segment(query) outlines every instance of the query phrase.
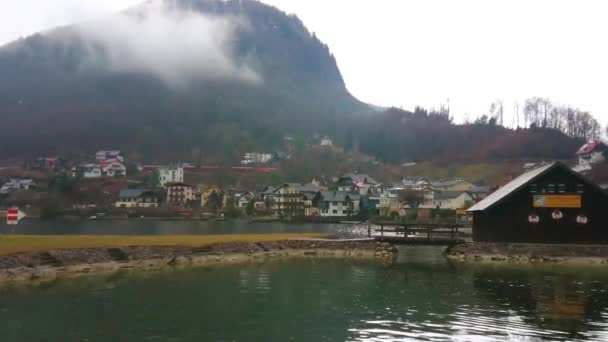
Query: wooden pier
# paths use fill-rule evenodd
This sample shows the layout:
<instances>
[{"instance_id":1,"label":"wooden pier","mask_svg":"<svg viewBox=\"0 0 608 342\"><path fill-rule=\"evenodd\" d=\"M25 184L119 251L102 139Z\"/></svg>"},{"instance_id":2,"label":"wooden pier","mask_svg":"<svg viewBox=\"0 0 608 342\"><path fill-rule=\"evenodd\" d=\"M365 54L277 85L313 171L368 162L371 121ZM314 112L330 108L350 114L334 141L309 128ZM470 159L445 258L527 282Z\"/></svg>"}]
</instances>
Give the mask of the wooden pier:
<instances>
[{"instance_id":1,"label":"wooden pier","mask_svg":"<svg viewBox=\"0 0 608 342\"><path fill-rule=\"evenodd\" d=\"M389 242L395 244L426 245L450 245L466 241L460 230L466 226L460 223L444 223L430 222L428 223L378 223L375 228L368 224L368 237L373 238L377 241L384 242Z\"/></svg>"}]
</instances>

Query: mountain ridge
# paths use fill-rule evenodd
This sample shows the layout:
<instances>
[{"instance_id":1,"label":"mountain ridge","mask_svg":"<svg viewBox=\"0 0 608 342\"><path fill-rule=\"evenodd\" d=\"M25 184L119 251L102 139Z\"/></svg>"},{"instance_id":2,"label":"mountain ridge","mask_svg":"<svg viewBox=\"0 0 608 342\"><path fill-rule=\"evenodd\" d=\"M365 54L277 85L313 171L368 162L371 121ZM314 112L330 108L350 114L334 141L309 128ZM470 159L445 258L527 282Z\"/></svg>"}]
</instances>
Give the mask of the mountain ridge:
<instances>
[{"instance_id":1,"label":"mountain ridge","mask_svg":"<svg viewBox=\"0 0 608 342\"><path fill-rule=\"evenodd\" d=\"M225 53L224 46L217 47L199 31L193 33L182 30L182 26L192 25L217 31L234 24L227 18L238 17L247 19L246 29L227 27L235 35L219 36L231 44L226 54L234 53L234 65L247 65L262 77L260 82L245 82L236 78L218 78L192 77L186 86L176 87L163 80L162 74L155 72L155 59L149 58L150 52L165 53L164 49L146 48L147 41L129 40L125 42L144 46L143 50L121 50L123 46L109 45L112 49L87 39L75 26L66 26L8 44L0 49L0 72L7 76L0 83L0 107L6 123L0 130L0 143L10 151L0 151L1 156L64 153L84 154L88 150L112 146L151 158L155 154L190 155L195 148L208 155L234 147L240 152L253 148L267 148L281 142L284 135L322 131L329 119L367 111L369 107L356 99L347 90L333 54L296 16L287 14L273 7L251 0L164 0L162 4L176 7L156 17L150 14L149 26L164 25L168 31L174 30L177 35L167 37L181 39L180 34L201 37L202 44L210 44L209 55ZM120 18L115 25L143 29L142 37L146 39L147 20L141 13L149 3L122 12L121 16L135 16L136 20ZM103 63L116 55L123 59L133 54L144 62L141 68L110 69ZM208 74L227 63L221 58L199 53L197 57L208 59L215 64L203 71ZM159 60L179 65L190 61L178 53ZM98 52L103 66L91 62L90 51ZM205 148L220 138L226 138L216 150ZM157 139L163 139L173 148L163 151ZM109 35L98 35L94 37L103 42ZM30 142L32 136L37 136L38 147ZM183 54L195 53L184 48ZM189 46L187 41L177 47ZM174 13L178 21L172 23ZM161 43L174 44L168 40Z\"/></svg>"}]
</instances>

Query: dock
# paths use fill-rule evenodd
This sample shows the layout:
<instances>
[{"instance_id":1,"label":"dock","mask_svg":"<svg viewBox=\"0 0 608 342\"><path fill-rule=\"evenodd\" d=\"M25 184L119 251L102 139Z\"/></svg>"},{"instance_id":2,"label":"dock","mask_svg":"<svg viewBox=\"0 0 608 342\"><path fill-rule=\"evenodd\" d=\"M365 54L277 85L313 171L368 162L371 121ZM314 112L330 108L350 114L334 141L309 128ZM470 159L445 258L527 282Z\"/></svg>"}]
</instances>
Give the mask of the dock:
<instances>
[{"instance_id":1,"label":"dock","mask_svg":"<svg viewBox=\"0 0 608 342\"><path fill-rule=\"evenodd\" d=\"M429 222L425 223L381 223L374 225L368 225L368 237L380 242L388 242L393 244L410 245L451 245L464 242L467 240L461 230L467 226L461 223L450 223Z\"/></svg>"}]
</instances>

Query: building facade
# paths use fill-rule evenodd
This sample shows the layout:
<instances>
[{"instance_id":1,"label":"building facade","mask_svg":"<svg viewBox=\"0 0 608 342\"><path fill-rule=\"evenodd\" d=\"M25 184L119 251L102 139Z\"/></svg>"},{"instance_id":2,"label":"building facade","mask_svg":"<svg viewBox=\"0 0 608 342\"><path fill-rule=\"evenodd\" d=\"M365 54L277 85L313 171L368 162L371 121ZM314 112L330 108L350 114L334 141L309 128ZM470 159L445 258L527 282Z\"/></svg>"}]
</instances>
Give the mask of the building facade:
<instances>
[{"instance_id":1,"label":"building facade","mask_svg":"<svg viewBox=\"0 0 608 342\"><path fill-rule=\"evenodd\" d=\"M154 208L159 207L160 199L158 195L154 192L150 190L138 189L129 189L123 190L119 193L118 199L115 204L115 207L120 208Z\"/></svg>"},{"instance_id":2,"label":"building facade","mask_svg":"<svg viewBox=\"0 0 608 342\"><path fill-rule=\"evenodd\" d=\"M167 203L172 205L181 206L185 206L194 202L195 198L194 192L192 186L184 183L168 183L165 184L167 192Z\"/></svg>"},{"instance_id":3,"label":"building facade","mask_svg":"<svg viewBox=\"0 0 608 342\"><path fill-rule=\"evenodd\" d=\"M608 206L608 195L598 186L580 174L573 171L563 163L557 162L527 172L516 178L467 210L473 217L473 241L490 242L533 243L561 243L604 244L608 243L608 216L605 211Z\"/></svg>"},{"instance_id":4,"label":"building facade","mask_svg":"<svg viewBox=\"0 0 608 342\"><path fill-rule=\"evenodd\" d=\"M184 168L176 166L174 167L165 167L159 168L159 186L164 187L169 183L184 183Z\"/></svg>"}]
</instances>

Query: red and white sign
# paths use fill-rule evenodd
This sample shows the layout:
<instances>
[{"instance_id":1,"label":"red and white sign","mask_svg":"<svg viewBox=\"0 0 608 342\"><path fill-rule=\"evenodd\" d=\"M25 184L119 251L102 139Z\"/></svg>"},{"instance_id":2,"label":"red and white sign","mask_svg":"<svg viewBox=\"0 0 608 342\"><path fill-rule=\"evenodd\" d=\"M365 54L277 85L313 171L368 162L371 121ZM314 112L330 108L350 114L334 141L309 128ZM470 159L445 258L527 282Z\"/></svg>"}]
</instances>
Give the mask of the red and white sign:
<instances>
[{"instance_id":1,"label":"red and white sign","mask_svg":"<svg viewBox=\"0 0 608 342\"><path fill-rule=\"evenodd\" d=\"M536 224L540 222L540 216L535 213L531 213L528 217L528 221L533 224Z\"/></svg>"},{"instance_id":2,"label":"red and white sign","mask_svg":"<svg viewBox=\"0 0 608 342\"><path fill-rule=\"evenodd\" d=\"M583 224L583 225L588 223L588 218L587 216L583 214L579 214L576 219L577 223L579 224Z\"/></svg>"},{"instance_id":3,"label":"red and white sign","mask_svg":"<svg viewBox=\"0 0 608 342\"><path fill-rule=\"evenodd\" d=\"M25 214L22 212L17 208L11 208L6 211L6 220L7 224L12 225L16 225L21 219L25 217Z\"/></svg>"}]
</instances>

